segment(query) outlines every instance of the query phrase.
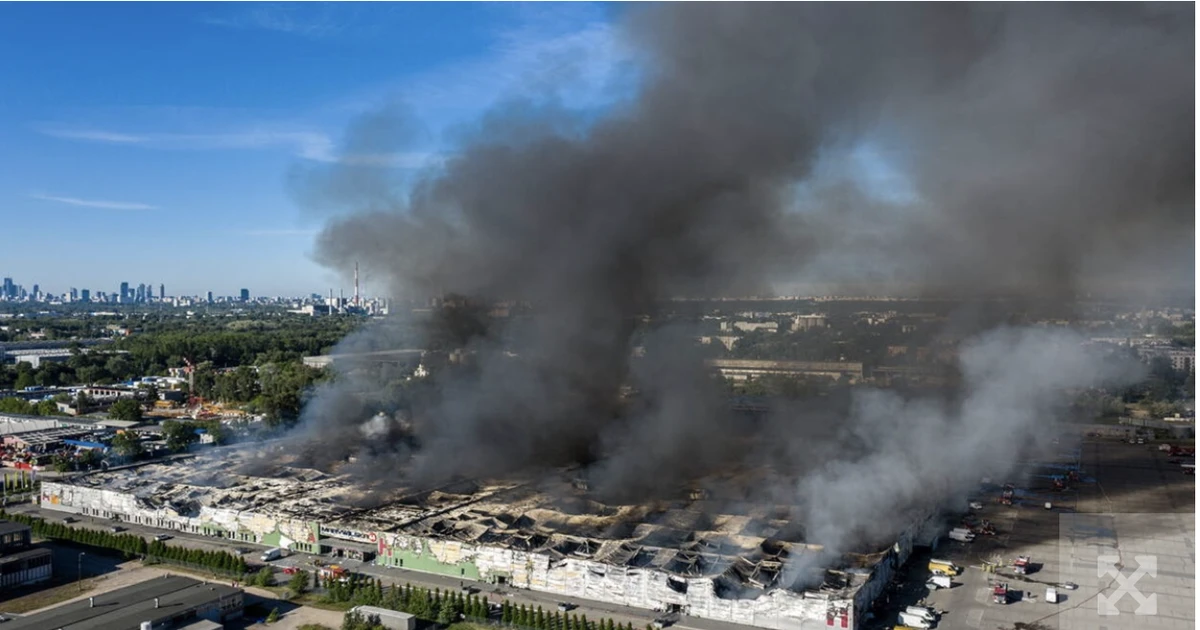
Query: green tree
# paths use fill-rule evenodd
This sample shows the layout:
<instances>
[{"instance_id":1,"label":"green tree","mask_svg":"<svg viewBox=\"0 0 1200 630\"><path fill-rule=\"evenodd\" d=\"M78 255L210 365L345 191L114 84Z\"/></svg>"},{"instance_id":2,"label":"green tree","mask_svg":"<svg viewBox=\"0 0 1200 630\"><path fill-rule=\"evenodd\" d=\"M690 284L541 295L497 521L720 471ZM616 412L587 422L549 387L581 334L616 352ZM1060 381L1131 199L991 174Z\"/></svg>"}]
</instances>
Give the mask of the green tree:
<instances>
[{"instance_id":1,"label":"green tree","mask_svg":"<svg viewBox=\"0 0 1200 630\"><path fill-rule=\"evenodd\" d=\"M0 412L6 413L17 414L32 415L32 409L30 404L21 398L11 397L0 399Z\"/></svg>"},{"instance_id":2,"label":"green tree","mask_svg":"<svg viewBox=\"0 0 1200 630\"><path fill-rule=\"evenodd\" d=\"M47 416L62 415L58 408L57 403L52 400L43 400L35 407L34 411L35 415Z\"/></svg>"},{"instance_id":3,"label":"green tree","mask_svg":"<svg viewBox=\"0 0 1200 630\"><path fill-rule=\"evenodd\" d=\"M309 587L309 582L310 574L304 571L298 571L290 580L288 584L288 589L297 597L306 592Z\"/></svg>"},{"instance_id":4,"label":"green tree","mask_svg":"<svg viewBox=\"0 0 1200 630\"><path fill-rule=\"evenodd\" d=\"M254 585L262 587L267 587L274 586L275 582L274 573L270 566L263 566L254 576Z\"/></svg>"},{"instance_id":5,"label":"green tree","mask_svg":"<svg viewBox=\"0 0 1200 630\"><path fill-rule=\"evenodd\" d=\"M162 423L162 432L168 448L174 452L181 452L187 449L190 444L198 440L195 430L195 426L191 423L172 420L167 420Z\"/></svg>"},{"instance_id":6,"label":"green tree","mask_svg":"<svg viewBox=\"0 0 1200 630\"><path fill-rule=\"evenodd\" d=\"M115 436L112 441L112 448L118 455L130 459L135 459L141 456L144 452L142 445L136 434L130 431L122 431Z\"/></svg>"},{"instance_id":7,"label":"green tree","mask_svg":"<svg viewBox=\"0 0 1200 630\"><path fill-rule=\"evenodd\" d=\"M74 405L77 413L84 413L95 405L94 400L85 392L81 390L77 394L74 400Z\"/></svg>"},{"instance_id":8,"label":"green tree","mask_svg":"<svg viewBox=\"0 0 1200 630\"><path fill-rule=\"evenodd\" d=\"M159 392L158 387L152 384L148 384L143 389L144 400L147 407L152 409L154 405L159 399Z\"/></svg>"},{"instance_id":9,"label":"green tree","mask_svg":"<svg viewBox=\"0 0 1200 630\"><path fill-rule=\"evenodd\" d=\"M129 398L122 398L113 403L109 410L109 416L115 419L122 420L132 421L136 422L142 420L142 410L140 405L136 400Z\"/></svg>"},{"instance_id":10,"label":"green tree","mask_svg":"<svg viewBox=\"0 0 1200 630\"><path fill-rule=\"evenodd\" d=\"M278 607L273 607L266 618L266 623L271 624L275 623L279 620L279 616Z\"/></svg>"}]
</instances>

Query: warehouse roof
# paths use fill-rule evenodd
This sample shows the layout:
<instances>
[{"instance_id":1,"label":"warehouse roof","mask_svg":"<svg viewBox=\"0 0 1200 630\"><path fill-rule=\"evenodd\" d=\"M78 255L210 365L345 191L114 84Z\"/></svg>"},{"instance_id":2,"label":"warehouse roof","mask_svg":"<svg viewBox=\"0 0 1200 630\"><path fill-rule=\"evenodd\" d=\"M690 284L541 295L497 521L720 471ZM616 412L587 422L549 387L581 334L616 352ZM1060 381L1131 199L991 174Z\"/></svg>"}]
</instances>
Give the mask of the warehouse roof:
<instances>
[{"instance_id":1,"label":"warehouse roof","mask_svg":"<svg viewBox=\"0 0 1200 630\"><path fill-rule=\"evenodd\" d=\"M210 603L243 592L227 585L206 583L195 579L181 576L164 576L92 597L83 599L7 622L4 630L137 630L142 622L149 621L157 626Z\"/></svg>"},{"instance_id":2,"label":"warehouse roof","mask_svg":"<svg viewBox=\"0 0 1200 630\"><path fill-rule=\"evenodd\" d=\"M4 520L0 522L0 536L16 532L31 530L30 526L11 521Z\"/></svg>"}]
</instances>

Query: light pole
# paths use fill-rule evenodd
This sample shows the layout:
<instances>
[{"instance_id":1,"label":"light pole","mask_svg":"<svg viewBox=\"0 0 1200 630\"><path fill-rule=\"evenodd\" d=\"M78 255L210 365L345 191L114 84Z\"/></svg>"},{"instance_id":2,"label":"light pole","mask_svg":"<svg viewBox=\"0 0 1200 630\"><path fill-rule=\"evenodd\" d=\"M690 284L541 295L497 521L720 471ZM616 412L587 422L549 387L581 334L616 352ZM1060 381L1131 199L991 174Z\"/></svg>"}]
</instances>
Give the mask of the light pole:
<instances>
[{"instance_id":1,"label":"light pole","mask_svg":"<svg viewBox=\"0 0 1200 630\"><path fill-rule=\"evenodd\" d=\"M78 556L78 565L77 582L79 586L79 590L82 591L82 565L83 559L86 554L85 552L80 552Z\"/></svg>"}]
</instances>

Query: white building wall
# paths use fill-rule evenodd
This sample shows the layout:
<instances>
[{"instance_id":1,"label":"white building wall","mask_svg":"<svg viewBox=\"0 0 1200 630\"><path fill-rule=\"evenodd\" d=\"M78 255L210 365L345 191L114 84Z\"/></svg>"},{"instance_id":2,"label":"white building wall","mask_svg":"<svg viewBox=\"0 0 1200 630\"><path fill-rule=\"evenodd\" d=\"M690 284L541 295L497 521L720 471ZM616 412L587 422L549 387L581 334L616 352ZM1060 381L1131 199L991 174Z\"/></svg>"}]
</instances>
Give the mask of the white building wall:
<instances>
[{"instance_id":1,"label":"white building wall","mask_svg":"<svg viewBox=\"0 0 1200 630\"><path fill-rule=\"evenodd\" d=\"M780 630L804 630L827 628L827 612L854 607L853 599L829 598L821 594L801 594L778 589L754 599L722 599L715 595L711 578L689 579L686 595L668 587L669 574L660 570L615 566L587 559L568 558L552 563L549 555L455 541L382 533L377 534L382 546L429 554L442 565L473 564L483 579L498 575L508 575L512 586L644 609L661 610L671 603L683 606L689 615ZM260 541L271 532L280 532L285 536L281 546L290 546L289 540L305 542L310 530L304 522L279 521L265 515L204 507L197 518L184 517L167 508L152 509L125 493L44 481L41 496L43 508L125 520L163 528L202 533L204 524L216 525L227 531L253 531Z\"/></svg>"}]
</instances>

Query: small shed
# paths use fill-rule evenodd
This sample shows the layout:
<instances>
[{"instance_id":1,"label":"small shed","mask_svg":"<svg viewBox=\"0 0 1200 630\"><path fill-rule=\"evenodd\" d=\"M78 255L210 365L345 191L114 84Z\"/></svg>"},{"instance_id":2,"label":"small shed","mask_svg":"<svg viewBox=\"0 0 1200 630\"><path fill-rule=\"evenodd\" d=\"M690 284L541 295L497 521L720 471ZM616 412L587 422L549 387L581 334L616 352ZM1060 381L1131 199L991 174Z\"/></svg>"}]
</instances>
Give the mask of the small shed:
<instances>
[{"instance_id":1,"label":"small shed","mask_svg":"<svg viewBox=\"0 0 1200 630\"><path fill-rule=\"evenodd\" d=\"M414 630L416 625L416 620L415 616L407 613L371 606L358 606L348 611L352 613L357 613L365 617L378 617L381 625L390 630Z\"/></svg>"}]
</instances>

